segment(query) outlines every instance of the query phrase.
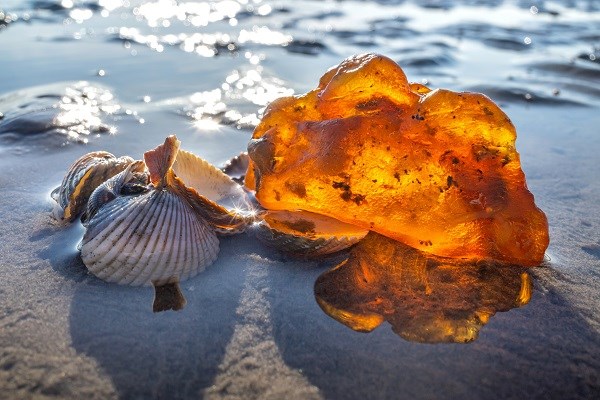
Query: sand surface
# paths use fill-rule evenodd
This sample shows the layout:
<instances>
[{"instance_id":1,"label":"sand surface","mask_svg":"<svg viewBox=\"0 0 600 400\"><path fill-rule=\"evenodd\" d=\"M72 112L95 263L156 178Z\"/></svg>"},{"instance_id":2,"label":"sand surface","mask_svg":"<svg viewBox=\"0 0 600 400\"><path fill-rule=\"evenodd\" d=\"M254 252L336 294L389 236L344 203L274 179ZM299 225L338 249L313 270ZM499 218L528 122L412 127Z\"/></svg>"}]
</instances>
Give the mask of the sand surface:
<instances>
[{"instance_id":1,"label":"sand surface","mask_svg":"<svg viewBox=\"0 0 600 400\"><path fill-rule=\"evenodd\" d=\"M592 42L598 43L600 10L558 3L535 14L515 1L499 5L423 8L411 2L298 2L295 6L263 1L254 8L238 10L236 26L225 17L200 27L181 25L163 9L156 29L149 18L135 20L132 6L112 9L92 3L76 3L93 14L80 22L53 1L37 9L29 1L10 1L0 9L18 16L0 31L0 45L4 50L0 71L13 77L0 83L0 221L0 398L187 398L234 399L499 398L594 398L600 395L600 143L600 68L589 57ZM482 90L500 103L517 127L519 152L530 190L549 218L551 241L545 264L529 271L534 287L530 304L494 315L471 344L423 344L400 338L386 322L369 334L355 332L325 314L315 300L314 282L340 258L304 261L290 259L258 243L251 232L221 240L220 258L204 272L181 284L188 305L180 312L151 313L153 290L106 284L88 273L76 250L84 229L78 222L64 227L52 219L50 191L58 185L71 162L86 152L100 149L137 158L175 132L187 148L219 166L245 148L254 122L265 104L277 96L308 90L328 67L361 50L385 52L406 65L409 80L428 79L433 86ZM229 38L240 50L236 54L207 42L205 51L219 47L220 55L209 57L185 51L181 44L169 45L168 33L186 32L235 33L266 25L283 44ZM494 22L494 16L510 16L539 47L523 49L521 31L513 36L506 22ZM139 35L122 31L118 27L138 27ZM406 45L409 32L416 41ZM419 52L418 42L430 51Z\"/></svg>"}]
</instances>

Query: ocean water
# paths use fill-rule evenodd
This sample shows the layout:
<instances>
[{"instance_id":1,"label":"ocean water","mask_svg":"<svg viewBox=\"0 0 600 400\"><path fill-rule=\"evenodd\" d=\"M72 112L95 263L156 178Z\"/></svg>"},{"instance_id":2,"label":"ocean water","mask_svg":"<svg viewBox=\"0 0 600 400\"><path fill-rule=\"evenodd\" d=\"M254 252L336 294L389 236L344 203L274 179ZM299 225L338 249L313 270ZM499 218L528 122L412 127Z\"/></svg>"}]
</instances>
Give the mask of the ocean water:
<instances>
[{"instance_id":1,"label":"ocean water","mask_svg":"<svg viewBox=\"0 0 600 400\"><path fill-rule=\"evenodd\" d=\"M329 399L466 398L597 398L600 393L600 1L467 0L285 1L0 0L0 267L0 398L325 398ZM425 279L442 299L424 298L420 280L398 293L376 292L384 317L369 334L348 328L357 315L342 318L323 303L359 310L374 299L347 297L354 288L329 269L354 253L310 261L291 259L259 244L251 232L221 240L221 256L207 271L181 284L188 305L179 312L152 313L152 289L109 285L88 274L76 251L84 229L77 222L64 228L52 220L49 192L59 184L70 163L83 154L98 149L138 158L174 132L185 147L218 166L245 150L252 131L266 105L276 97L302 93L316 86L321 74L347 57L364 51L385 54L399 63L411 81L454 90L483 92L501 105L518 129L517 145L530 190L549 218L551 242L544 265L527 270L491 271L480 265L468 285L462 286L454 271L432 271ZM333 293L322 286L331 281L347 292Z\"/></svg>"}]
</instances>

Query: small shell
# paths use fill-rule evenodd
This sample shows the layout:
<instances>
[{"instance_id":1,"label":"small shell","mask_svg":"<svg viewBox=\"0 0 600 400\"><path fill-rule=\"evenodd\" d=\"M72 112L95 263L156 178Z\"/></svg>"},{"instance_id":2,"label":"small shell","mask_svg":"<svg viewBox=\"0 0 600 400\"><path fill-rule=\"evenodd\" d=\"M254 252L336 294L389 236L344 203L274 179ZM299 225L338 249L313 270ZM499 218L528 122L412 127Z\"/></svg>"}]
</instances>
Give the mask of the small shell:
<instances>
[{"instance_id":1,"label":"small shell","mask_svg":"<svg viewBox=\"0 0 600 400\"><path fill-rule=\"evenodd\" d=\"M263 216L262 221L257 224L256 234L259 240L288 254L304 257L315 257L334 253L346 249L359 241L367 235L368 230L345 223L326 216L303 211L267 211Z\"/></svg>"},{"instance_id":2,"label":"small shell","mask_svg":"<svg viewBox=\"0 0 600 400\"><path fill-rule=\"evenodd\" d=\"M126 169L104 182L95 189L90 196L84 213L81 219L84 225L87 225L87 221L96 214L100 207L121 195L128 195L141 194L148 191L149 176L146 170L145 164L142 160L132 161Z\"/></svg>"},{"instance_id":3,"label":"small shell","mask_svg":"<svg viewBox=\"0 0 600 400\"><path fill-rule=\"evenodd\" d=\"M224 173L230 177L235 181L239 183L243 183L245 176L246 172L248 169L250 159L247 152L243 152L227 161L221 169Z\"/></svg>"},{"instance_id":4,"label":"small shell","mask_svg":"<svg viewBox=\"0 0 600 400\"><path fill-rule=\"evenodd\" d=\"M168 138L163 145L145 153L144 157L148 168L151 184L139 193L130 195L124 194L124 189L142 168L143 163L139 161L132 164L124 171L103 184L92 194L88 211L90 216L81 246L81 257L89 271L103 280L121 284L158 286L181 281L197 274L216 259L219 249L219 242L211 226L194 211L189 202L190 194L187 189L174 174L171 168L179 149L179 141L173 136Z\"/></svg>"},{"instance_id":5,"label":"small shell","mask_svg":"<svg viewBox=\"0 0 600 400\"><path fill-rule=\"evenodd\" d=\"M130 157L123 157L117 158L110 153L102 151L89 153L81 157L72 164L59 187L52 192L52 196L59 206L54 213L56 218L72 221L85 209L87 201L92 192L101 184L108 179L122 171L134 160Z\"/></svg>"}]
</instances>

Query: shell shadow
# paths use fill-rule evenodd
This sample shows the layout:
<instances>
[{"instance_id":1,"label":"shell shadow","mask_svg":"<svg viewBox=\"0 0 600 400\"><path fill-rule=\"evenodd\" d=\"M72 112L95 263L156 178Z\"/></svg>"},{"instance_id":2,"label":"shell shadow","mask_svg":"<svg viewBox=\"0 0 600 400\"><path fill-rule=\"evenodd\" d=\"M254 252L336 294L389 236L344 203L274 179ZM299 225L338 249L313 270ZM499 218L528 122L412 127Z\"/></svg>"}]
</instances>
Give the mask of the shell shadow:
<instances>
[{"instance_id":1,"label":"shell shadow","mask_svg":"<svg viewBox=\"0 0 600 400\"><path fill-rule=\"evenodd\" d=\"M72 345L77 352L95 360L103 373L111 380L120 398L200 398L203 390L212 384L235 324L237 307L245 273L238 259L239 249L244 249L247 238L240 236L221 239L221 255L217 261L197 276L181 283L181 288L187 300L187 304L183 310L152 313L153 288L121 286L104 282L90 275L77 254L58 256L49 259L54 269L67 276L79 280L72 302L69 319ZM66 240L59 233L56 240L50 247L59 246Z\"/></svg>"},{"instance_id":2,"label":"shell shadow","mask_svg":"<svg viewBox=\"0 0 600 400\"><path fill-rule=\"evenodd\" d=\"M39 258L48 260L52 268L58 273L68 279L79 282L89 279L89 274L81 260L77 246L84 232L84 227L78 222L62 226L50 217L47 217L49 221L44 227L34 232L29 239L32 242L39 242L46 245L36 253Z\"/></svg>"}]
</instances>

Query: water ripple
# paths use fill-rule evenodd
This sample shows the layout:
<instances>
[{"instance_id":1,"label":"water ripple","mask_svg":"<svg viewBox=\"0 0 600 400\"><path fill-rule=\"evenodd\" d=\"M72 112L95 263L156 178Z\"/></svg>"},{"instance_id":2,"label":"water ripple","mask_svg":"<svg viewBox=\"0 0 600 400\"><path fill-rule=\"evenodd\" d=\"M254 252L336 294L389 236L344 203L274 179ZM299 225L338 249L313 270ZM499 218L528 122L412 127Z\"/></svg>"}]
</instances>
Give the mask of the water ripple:
<instances>
[{"instance_id":1,"label":"water ripple","mask_svg":"<svg viewBox=\"0 0 600 400\"><path fill-rule=\"evenodd\" d=\"M100 134L113 134L117 131L110 123L104 122L111 116L133 114L128 110L124 110L115 100L111 92L105 88L91 85L87 82L78 82L67 86L59 84L31 88L6 94L0 97L0 106L3 116L0 120L0 142L18 144L24 141L36 140L48 144L59 146L72 142L79 143L87 143L92 136Z\"/></svg>"}]
</instances>

